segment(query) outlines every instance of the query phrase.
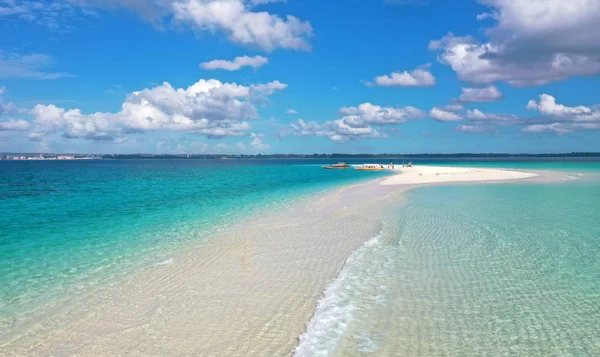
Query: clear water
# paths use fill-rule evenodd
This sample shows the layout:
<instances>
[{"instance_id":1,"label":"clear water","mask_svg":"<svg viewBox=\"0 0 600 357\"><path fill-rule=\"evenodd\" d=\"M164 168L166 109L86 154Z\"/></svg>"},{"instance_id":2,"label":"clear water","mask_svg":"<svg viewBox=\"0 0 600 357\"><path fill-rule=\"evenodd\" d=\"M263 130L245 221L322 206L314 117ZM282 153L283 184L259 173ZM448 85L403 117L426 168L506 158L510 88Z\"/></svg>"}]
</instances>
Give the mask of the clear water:
<instances>
[{"instance_id":1,"label":"clear water","mask_svg":"<svg viewBox=\"0 0 600 357\"><path fill-rule=\"evenodd\" d=\"M381 218L384 224L381 234L371 239L351 257L335 282L328 288L295 353L296 357L305 356L600 356L600 225L600 165L591 163L550 166L563 170L567 167L574 168L573 180L551 184L499 184L426 187L409 192L405 201L393 204ZM507 167L548 168L548 163L515 163ZM583 170L584 176L576 175Z\"/></svg>"},{"instance_id":2,"label":"clear water","mask_svg":"<svg viewBox=\"0 0 600 357\"><path fill-rule=\"evenodd\" d=\"M600 356L600 266L597 259L600 255L600 163L592 161L573 162L414 160L416 164L447 165L569 171L572 180L554 184L463 185L419 188L382 211L383 230L352 255L337 280L330 286L296 352L297 356L471 356L495 355L558 356ZM0 337L15 333L17 316L34 315L38 310L68 296L85 295L106 284L115 282L139 268L168 262L175 252L213 237L215 231L246 217L276 209L302 196L372 178L385 173L319 169L330 160L107 160L68 162L0 162ZM380 159L351 162L380 163Z\"/></svg>"},{"instance_id":3,"label":"clear water","mask_svg":"<svg viewBox=\"0 0 600 357\"><path fill-rule=\"evenodd\" d=\"M100 160L61 162L0 162L0 331L0 335L10 332L15 317L35 310L64 297L88 293L96 287L113 282L140 267L168 262L174 251L213 237L215 231L244 217L278 207L302 195L357 181L372 179L386 173L372 172L367 174L349 170L322 170L313 162L290 162L279 160Z\"/></svg>"}]
</instances>

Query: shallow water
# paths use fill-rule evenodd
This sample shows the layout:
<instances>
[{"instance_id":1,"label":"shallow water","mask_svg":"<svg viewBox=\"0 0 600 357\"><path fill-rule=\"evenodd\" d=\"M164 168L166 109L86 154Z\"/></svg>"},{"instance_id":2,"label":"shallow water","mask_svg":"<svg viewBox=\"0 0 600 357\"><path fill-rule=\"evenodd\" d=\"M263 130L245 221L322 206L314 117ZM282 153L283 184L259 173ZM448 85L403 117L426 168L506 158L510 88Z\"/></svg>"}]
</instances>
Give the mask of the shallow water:
<instances>
[{"instance_id":1,"label":"shallow water","mask_svg":"<svg viewBox=\"0 0 600 357\"><path fill-rule=\"evenodd\" d=\"M219 356L236 357L289 355L323 290L343 266L345 259L367 239L378 232L381 225L376 212L381 210L381 201L389 198L389 188L372 181L308 195L261 214L243 219L212 234L211 239L189 245L158 264L140 269L117 284L99 289L88 295L76 296L53 307L35 310L34 319L20 315L10 327L18 332L7 336L10 342L0 347L0 356L104 356L127 355L154 356Z\"/></svg>"},{"instance_id":2,"label":"shallow water","mask_svg":"<svg viewBox=\"0 0 600 357\"><path fill-rule=\"evenodd\" d=\"M128 161L0 163L0 342L21 339L4 351L13 355L114 355L136 353L146 355L222 355L233 356L288 355L323 290L349 257L343 270L326 291L296 350L296 356L568 355L597 356L600 344L594 328L600 321L598 309L600 278L594 257L600 256L597 223L600 217L599 163L564 164L499 162L464 163L473 166L567 170L562 183L461 185L419 188L405 196L387 196L389 188L332 190L382 175L319 169L322 160L151 160Z\"/></svg>"},{"instance_id":3,"label":"shallow water","mask_svg":"<svg viewBox=\"0 0 600 357\"><path fill-rule=\"evenodd\" d=\"M124 276L141 268L158 264L168 264L174 253L213 238L218 231L246 217L282 207L304 195L380 176L386 173L361 174L353 170L324 170L298 162L288 165L286 161L276 160L102 160L59 162L40 161L32 162L0 162L0 342L19 331L28 320L35 322L35 312L64 298L88 294L98 287L118 282Z\"/></svg>"},{"instance_id":4,"label":"shallow water","mask_svg":"<svg viewBox=\"0 0 600 357\"><path fill-rule=\"evenodd\" d=\"M338 278L327 290L294 356L487 356L513 355L534 356L600 356L600 272L598 260L600 252L600 182L595 175L588 178L574 174L563 183L543 184L522 183L425 187L409 192L405 203L388 209L381 234L360 248L348 262Z\"/></svg>"}]
</instances>

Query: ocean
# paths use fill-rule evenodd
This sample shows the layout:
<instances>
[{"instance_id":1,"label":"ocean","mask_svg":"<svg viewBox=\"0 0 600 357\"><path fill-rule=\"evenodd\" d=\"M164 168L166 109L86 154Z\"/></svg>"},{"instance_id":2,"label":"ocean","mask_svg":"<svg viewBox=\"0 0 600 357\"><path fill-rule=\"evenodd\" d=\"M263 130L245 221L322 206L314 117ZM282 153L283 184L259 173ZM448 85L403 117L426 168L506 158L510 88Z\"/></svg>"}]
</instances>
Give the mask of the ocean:
<instances>
[{"instance_id":1,"label":"ocean","mask_svg":"<svg viewBox=\"0 0 600 357\"><path fill-rule=\"evenodd\" d=\"M583 162L543 161L414 161L419 164L469 166L568 171L568 179L559 183L523 183L422 187L411 191L381 212L381 231L375 236L364 237L365 245L354 252L325 292L295 351L295 356L465 356L470 355L587 356L600 355L600 339L595 331L600 323L600 271L596 260L600 253L600 163L590 160ZM352 170L321 170L322 160L107 160L56 162L0 162L0 346L30 331L39 317L101 289L114 284L141 269L171 262L173 257L215 237L216 233L247 218L268 215L296 201L388 174L375 172L363 173ZM382 160L349 160L358 163Z\"/></svg>"}]
</instances>

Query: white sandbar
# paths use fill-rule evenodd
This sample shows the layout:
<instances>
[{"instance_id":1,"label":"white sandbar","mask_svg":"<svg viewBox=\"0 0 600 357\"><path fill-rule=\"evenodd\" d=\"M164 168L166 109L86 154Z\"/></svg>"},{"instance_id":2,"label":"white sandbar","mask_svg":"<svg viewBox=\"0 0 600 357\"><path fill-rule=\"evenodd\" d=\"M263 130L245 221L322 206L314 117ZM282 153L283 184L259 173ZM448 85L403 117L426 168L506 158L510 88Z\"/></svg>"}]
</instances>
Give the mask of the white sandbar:
<instances>
[{"instance_id":1,"label":"white sandbar","mask_svg":"<svg viewBox=\"0 0 600 357\"><path fill-rule=\"evenodd\" d=\"M396 166L395 171L399 173L382 181L382 185L424 184L455 182L477 182L496 181L517 180L531 178L538 176L538 174L534 173L500 169L478 168L456 167L423 166L403 167Z\"/></svg>"}]
</instances>

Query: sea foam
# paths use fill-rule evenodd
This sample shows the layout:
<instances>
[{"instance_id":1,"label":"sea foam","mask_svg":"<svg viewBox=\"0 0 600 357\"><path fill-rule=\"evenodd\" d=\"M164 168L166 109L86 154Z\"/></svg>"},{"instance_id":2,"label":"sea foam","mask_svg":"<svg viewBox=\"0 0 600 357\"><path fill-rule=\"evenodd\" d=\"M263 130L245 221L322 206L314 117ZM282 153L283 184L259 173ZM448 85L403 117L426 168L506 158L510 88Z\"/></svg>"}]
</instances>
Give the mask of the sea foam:
<instances>
[{"instance_id":1,"label":"sea foam","mask_svg":"<svg viewBox=\"0 0 600 357\"><path fill-rule=\"evenodd\" d=\"M357 318L357 314L362 308L355 299L358 292L364 289L367 277L362 272L362 267L367 255L381 248L382 230L349 256L343 268L335 280L325 290L312 318L309 322L304 333L299 338L299 343L293 354L296 357L323 357L332 355L336 350L339 344L352 322ZM373 345L369 349L375 349Z\"/></svg>"}]
</instances>

